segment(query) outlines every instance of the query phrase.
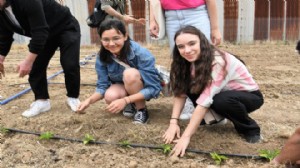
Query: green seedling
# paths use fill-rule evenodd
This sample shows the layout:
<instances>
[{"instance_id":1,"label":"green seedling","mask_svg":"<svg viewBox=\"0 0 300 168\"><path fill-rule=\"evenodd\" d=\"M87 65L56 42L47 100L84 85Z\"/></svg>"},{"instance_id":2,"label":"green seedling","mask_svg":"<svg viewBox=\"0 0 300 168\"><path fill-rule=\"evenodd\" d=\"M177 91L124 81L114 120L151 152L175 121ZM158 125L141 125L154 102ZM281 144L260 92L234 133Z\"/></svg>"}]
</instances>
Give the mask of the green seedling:
<instances>
[{"instance_id":1,"label":"green seedling","mask_svg":"<svg viewBox=\"0 0 300 168\"><path fill-rule=\"evenodd\" d=\"M129 141L127 140L125 140L121 142L121 146L126 148L130 148L131 147Z\"/></svg>"},{"instance_id":2,"label":"green seedling","mask_svg":"<svg viewBox=\"0 0 300 168\"><path fill-rule=\"evenodd\" d=\"M94 142L95 140L93 136L88 134L85 134L85 138L83 140L83 144L86 144L84 145L91 143L89 142Z\"/></svg>"},{"instance_id":3,"label":"green seedling","mask_svg":"<svg viewBox=\"0 0 300 168\"><path fill-rule=\"evenodd\" d=\"M42 140L48 140L52 138L53 138L54 134L52 132L48 132L47 130L47 132L40 134L39 139Z\"/></svg>"},{"instance_id":4,"label":"green seedling","mask_svg":"<svg viewBox=\"0 0 300 168\"><path fill-rule=\"evenodd\" d=\"M9 132L10 131L6 128L0 126L0 133L5 134Z\"/></svg>"},{"instance_id":5,"label":"green seedling","mask_svg":"<svg viewBox=\"0 0 300 168\"><path fill-rule=\"evenodd\" d=\"M226 156L220 155L215 152L211 153L210 154L211 158L215 161L216 165L221 165L221 164L223 161L228 159Z\"/></svg>"},{"instance_id":6,"label":"green seedling","mask_svg":"<svg viewBox=\"0 0 300 168\"><path fill-rule=\"evenodd\" d=\"M280 151L279 149L271 150L267 150L263 149L265 150L260 150L259 152L259 156L260 156L268 160L268 161L272 161L280 152Z\"/></svg>"},{"instance_id":7,"label":"green seedling","mask_svg":"<svg viewBox=\"0 0 300 168\"><path fill-rule=\"evenodd\" d=\"M169 144L164 144L162 145L161 145L163 152L163 153L167 155L168 154L172 151L172 146Z\"/></svg>"}]
</instances>

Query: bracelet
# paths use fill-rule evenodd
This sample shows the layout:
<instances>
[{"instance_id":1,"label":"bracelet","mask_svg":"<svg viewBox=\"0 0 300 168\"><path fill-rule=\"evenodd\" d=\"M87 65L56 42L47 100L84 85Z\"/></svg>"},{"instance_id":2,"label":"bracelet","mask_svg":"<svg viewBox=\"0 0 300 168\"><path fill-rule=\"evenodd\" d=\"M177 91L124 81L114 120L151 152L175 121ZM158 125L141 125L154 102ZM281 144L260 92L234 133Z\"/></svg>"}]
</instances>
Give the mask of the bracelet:
<instances>
[{"instance_id":1,"label":"bracelet","mask_svg":"<svg viewBox=\"0 0 300 168\"><path fill-rule=\"evenodd\" d=\"M123 98L127 106L128 103L126 99L127 98Z\"/></svg>"}]
</instances>

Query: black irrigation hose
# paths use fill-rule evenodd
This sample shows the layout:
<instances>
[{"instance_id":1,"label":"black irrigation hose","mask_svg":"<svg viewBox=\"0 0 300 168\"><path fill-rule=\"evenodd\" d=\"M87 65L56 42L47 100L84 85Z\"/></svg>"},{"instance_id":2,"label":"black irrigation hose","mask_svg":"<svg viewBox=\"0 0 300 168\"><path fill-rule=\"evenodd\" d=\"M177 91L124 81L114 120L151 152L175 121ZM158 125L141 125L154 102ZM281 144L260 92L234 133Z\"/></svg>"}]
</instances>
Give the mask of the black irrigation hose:
<instances>
[{"instance_id":1,"label":"black irrigation hose","mask_svg":"<svg viewBox=\"0 0 300 168\"><path fill-rule=\"evenodd\" d=\"M262 157L257 155L243 154L234 154L222 153L218 153L218 155L222 155L230 157L238 157L250 159L265 159ZM137 144L131 143L129 144L125 144L131 147L138 148L161 149L165 149L161 146L145 144ZM42 133L33 132L22 130L17 129L13 128L2 128L5 130L9 130L7 131L18 133L35 135L40 136ZM67 138L58 136L56 136L55 135L51 137L51 139L62 140L73 142L76 142L83 143L83 140L71 138ZM117 143L102 141L91 141L88 143L93 144L105 144L122 146L125 145L121 143ZM210 154L211 152L202 150L192 149L189 148L185 150L188 152L200 154Z\"/></svg>"}]
</instances>

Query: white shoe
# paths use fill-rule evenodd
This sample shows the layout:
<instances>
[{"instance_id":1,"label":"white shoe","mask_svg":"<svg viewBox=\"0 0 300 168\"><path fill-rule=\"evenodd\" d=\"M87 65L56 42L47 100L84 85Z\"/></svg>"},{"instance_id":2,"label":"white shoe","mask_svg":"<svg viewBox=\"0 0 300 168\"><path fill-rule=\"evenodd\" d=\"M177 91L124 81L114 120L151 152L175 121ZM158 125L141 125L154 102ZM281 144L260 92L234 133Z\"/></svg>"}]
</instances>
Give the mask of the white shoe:
<instances>
[{"instance_id":1,"label":"white shoe","mask_svg":"<svg viewBox=\"0 0 300 168\"><path fill-rule=\"evenodd\" d=\"M73 112L76 112L79 105L80 104L80 100L78 98L74 98L68 97L67 102L68 106L70 107Z\"/></svg>"},{"instance_id":2,"label":"white shoe","mask_svg":"<svg viewBox=\"0 0 300 168\"><path fill-rule=\"evenodd\" d=\"M32 117L37 115L43 112L46 112L50 110L51 108L50 101L47 99L46 101L42 100L37 100L30 105L30 109L27 110L22 113L22 116L27 117Z\"/></svg>"},{"instance_id":3,"label":"white shoe","mask_svg":"<svg viewBox=\"0 0 300 168\"><path fill-rule=\"evenodd\" d=\"M192 101L187 97L185 104L180 116L179 117L180 120L189 120L191 117L193 113L195 108Z\"/></svg>"},{"instance_id":4,"label":"white shoe","mask_svg":"<svg viewBox=\"0 0 300 168\"><path fill-rule=\"evenodd\" d=\"M213 125L217 126L226 125L228 121L226 118L225 118L221 120L216 123L212 124Z\"/></svg>"},{"instance_id":5,"label":"white shoe","mask_svg":"<svg viewBox=\"0 0 300 168\"><path fill-rule=\"evenodd\" d=\"M215 112L214 110L210 109L206 112L206 113L204 117L205 123L208 125L225 125L227 123L227 119Z\"/></svg>"}]
</instances>

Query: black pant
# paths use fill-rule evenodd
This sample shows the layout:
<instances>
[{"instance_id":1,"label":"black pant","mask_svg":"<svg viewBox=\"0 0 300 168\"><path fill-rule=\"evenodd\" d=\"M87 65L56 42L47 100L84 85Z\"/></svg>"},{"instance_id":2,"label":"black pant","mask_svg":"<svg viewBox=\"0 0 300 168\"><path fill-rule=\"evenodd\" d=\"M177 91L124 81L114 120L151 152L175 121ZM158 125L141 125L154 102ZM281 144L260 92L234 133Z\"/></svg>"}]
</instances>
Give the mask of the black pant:
<instances>
[{"instance_id":1,"label":"black pant","mask_svg":"<svg viewBox=\"0 0 300 168\"><path fill-rule=\"evenodd\" d=\"M239 134L247 135L251 135L260 134L260 128L256 122L251 118L250 118L248 114L259 108L263 105L264 101L263 97L260 91L247 92L241 91L236 91L227 91L221 92L213 97L213 103L210 108L214 110L217 113L223 116L233 122L235 128ZM199 96L198 94L187 94L196 106L196 101Z\"/></svg>"},{"instance_id":2,"label":"black pant","mask_svg":"<svg viewBox=\"0 0 300 168\"><path fill-rule=\"evenodd\" d=\"M32 69L29 75L29 79L28 80L33 91L35 96L35 100L40 99L48 99L49 97L47 82L47 68L50 60L59 46L60 50L60 62L64 71L66 88L68 97L78 98L80 89L80 67L79 63L80 49L80 29L77 19L73 18L66 23L65 28L61 33L53 38L49 39L46 43L44 49L37 57L33 64Z\"/></svg>"}]
</instances>

